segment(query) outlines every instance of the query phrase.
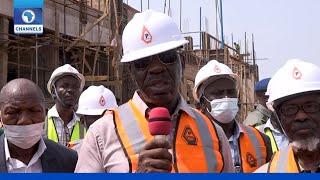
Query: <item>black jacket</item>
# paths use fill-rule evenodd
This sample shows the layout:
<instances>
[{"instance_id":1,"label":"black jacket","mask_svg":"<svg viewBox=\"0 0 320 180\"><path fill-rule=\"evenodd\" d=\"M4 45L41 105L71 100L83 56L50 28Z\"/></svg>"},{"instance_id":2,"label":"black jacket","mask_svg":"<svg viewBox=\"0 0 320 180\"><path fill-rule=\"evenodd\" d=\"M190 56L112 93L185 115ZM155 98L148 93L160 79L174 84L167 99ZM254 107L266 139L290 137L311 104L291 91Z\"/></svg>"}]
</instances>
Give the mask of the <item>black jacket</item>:
<instances>
[{"instance_id":1,"label":"black jacket","mask_svg":"<svg viewBox=\"0 0 320 180\"><path fill-rule=\"evenodd\" d=\"M74 172L78 157L76 151L72 150L69 149L48 139L44 139L45 144L47 148L44 152L41 157L42 168L43 172ZM5 159L4 140L4 134L0 136L0 172L7 172L7 168Z\"/></svg>"}]
</instances>

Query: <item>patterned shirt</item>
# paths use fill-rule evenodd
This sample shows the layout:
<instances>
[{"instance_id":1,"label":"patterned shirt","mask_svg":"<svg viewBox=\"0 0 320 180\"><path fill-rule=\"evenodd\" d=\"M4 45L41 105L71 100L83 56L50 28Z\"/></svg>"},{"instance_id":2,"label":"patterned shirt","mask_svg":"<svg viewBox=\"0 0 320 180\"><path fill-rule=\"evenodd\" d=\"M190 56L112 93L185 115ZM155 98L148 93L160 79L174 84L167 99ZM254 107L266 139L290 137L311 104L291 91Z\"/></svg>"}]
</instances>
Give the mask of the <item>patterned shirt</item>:
<instances>
[{"instance_id":1,"label":"patterned shirt","mask_svg":"<svg viewBox=\"0 0 320 180\"><path fill-rule=\"evenodd\" d=\"M74 112L72 120L66 125L65 125L63 120L60 117L57 111L56 106L55 104L48 112L47 119L52 118L58 135L58 143L62 145L67 146L67 144L70 140L71 138L71 134L74 126L79 120L80 122L80 119Z\"/></svg>"}]
</instances>

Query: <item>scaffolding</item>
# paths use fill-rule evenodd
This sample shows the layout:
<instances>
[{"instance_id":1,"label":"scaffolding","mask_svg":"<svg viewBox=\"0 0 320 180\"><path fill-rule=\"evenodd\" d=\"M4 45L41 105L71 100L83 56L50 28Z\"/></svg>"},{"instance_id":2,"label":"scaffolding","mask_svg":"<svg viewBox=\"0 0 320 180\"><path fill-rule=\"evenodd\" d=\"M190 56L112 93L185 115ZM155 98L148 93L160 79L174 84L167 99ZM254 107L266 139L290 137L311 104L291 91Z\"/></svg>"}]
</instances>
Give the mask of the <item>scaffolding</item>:
<instances>
[{"instance_id":1,"label":"scaffolding","mask_svg":"<svg viewBox=\"0 0 320 180\"><path fill-rule=\"evenodd\" d=\"M45 25L44 34L40 36L18 36L13 34L13 21L9 14L5 16L0 16L0 58L2 58L0 72L3 78L0 82L2 87L9 80L17 78L27 78L36 82L46 95L48 108L53 104L52 100L46 89L46 84L53 70L59 66L68 63L75 67L85 76L86 82L86 86L95 85L103 85L112 90L117 98L119 104L123 103L130 99L137 88L131 77L128 65L120 63L121 52L122 52L121 37L124 27L137 11L124 3L120 0L45 0L45 13L44 18L48 21ZM242 120L246 115L247 111L253 109L253 85L258 79L258 69L255 63L254 53L249 54L246 47L244 53L226 44L221 49L221 41L206 32L200 31L198 32L189 32L184 34L190 43L185 47L182 54L186 63L184 78L180 89L181 93L190 104L195 104L192 94L192 90L194 86L194 78L199 69L211 59L215 59L231 67L234 72L240 76L240 107L241 111L240 115ZM194 44L195 37L199 39L199 44ZM3 3L9 3L11 0L4 0ZM248 60L253 58L253 62Z\"/></svg>"},{"instance_id":2,"label":"scaffolding","mask_svg":"<svg viewBox=\"0 0 320 180\"><path fill-rule=\"evenodd\" d=\"M0 31L0 53L7 55L6 64L2 64L1 73L6 75L5 82L2 82L1 87L8 81L17 78L27 78L36 82L47 96L48 106L52 105L52 101L46 89L46 84L53 70L59 66L68 63L75 67L85 76L86 82L86 86L101 84L112 90L118 98L119 103L123 101L121 83L125 78L122 74L122 68L119 64L119 59L121 55L121 34L124 26L133 15L137 11L127 5L123 4L121 0L45 0L45 8L47 14L43 17L49 16L51 24L51 28L45 28L43 36L30 36L14 35L12 27L13 27L12 17L0 16L9 22L7 31ZM76 23L70 24L70 19ZM71 30L79 34L71 33ZM78 27L74 26L78 23Z\"/></svg>"},{"instance_id":3,"label":"scaffolding","mask_svg":"<svg viewBox=\"0 0 320 180\"><path fill-rule=\"evenodd\" d=\"M200 68L204 66L207 62L214 59L229 66L235 74L236 73L239 77L239 102L240 108L239 119L243 119L247 116L247 112L253 110L254 100L254 89L253 89L255 82L259 80L258 73L258 67L255 63L255 56L254 49L251 54L246 46L242 54L238 48L237 49L225 43L223 47L221 45L222 41L203 31L198 32L188 32L184 34L189 41L189 44L185 48L183 55L186 62L185 72L184 79L183 83L181 87L183 95L187 100L191 104L195 104L192 92L194 85L194 81L196 74ZM194 43L194 39L198 39L198 44Z\"/></svg>"}]
</instances>

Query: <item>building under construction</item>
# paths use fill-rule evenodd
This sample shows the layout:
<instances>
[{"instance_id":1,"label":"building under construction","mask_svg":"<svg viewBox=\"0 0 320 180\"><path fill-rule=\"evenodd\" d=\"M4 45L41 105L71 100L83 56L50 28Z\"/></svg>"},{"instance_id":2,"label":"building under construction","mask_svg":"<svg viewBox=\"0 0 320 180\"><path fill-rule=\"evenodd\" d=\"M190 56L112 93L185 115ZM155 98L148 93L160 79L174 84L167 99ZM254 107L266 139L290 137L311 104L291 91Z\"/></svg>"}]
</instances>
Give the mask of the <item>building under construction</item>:
<instances>
[{"instance_id":1,"label":"building under construction","mask_svg":"<svg viewBox=\"0 0 320 180\"><path fill-rule=\"evenodd\" d=\"M85 76L86 82L86 86L101 84L112 90L117 98L119 105L131 98L136 87L132 80L127 66L120 63L121 51L121 35L124 27L137 11L120 0L45 0L44 13L44 34L37 36L21 36L14 35L13 24L13 0L1 0L0 13L0 87L10 80L17 78L27 78L32 80L38 84L46 95L48 106L52 104L51 96L46 89L46 84L55 68L64 64L68 63L75 67ZM181 86L181 93L192 106L195 103L192 96L192 91L194 84L194 78L197 72L208 60L215 59L230 66L234 72L238 74L240 78L240 89L241 117L245 117L247 111L252 109L254 96L253 89L254 84L258 79L258 70L254 60L254 53L246 53L241 54L239 50L225 44L221 47L221 41L207 33L201 32L186 33L186 38L191 42L184 49L183 55L186 62L186 68L183 83ZM194 35L201 38L199 45L194 45L193 40Z\"/></svg>"}]
</instances>

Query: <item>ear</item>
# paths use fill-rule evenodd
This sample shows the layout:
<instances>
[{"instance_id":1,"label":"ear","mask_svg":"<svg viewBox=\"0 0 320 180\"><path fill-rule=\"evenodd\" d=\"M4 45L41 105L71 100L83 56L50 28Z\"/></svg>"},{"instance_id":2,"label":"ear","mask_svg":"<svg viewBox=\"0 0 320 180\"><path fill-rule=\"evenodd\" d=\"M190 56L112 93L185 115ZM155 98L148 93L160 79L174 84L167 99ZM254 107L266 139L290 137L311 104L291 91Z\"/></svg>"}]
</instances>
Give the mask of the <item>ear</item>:
<instances>
[{"instance_id":1,"label":"ear","mask_svg":"<svg viewBox=\"0 0 320 180\"><path fill-rule=\"evenodd\" d=\"M56 90L54 86L52 86L51 89L51 95L53 100L55 101L57 97Z\"/></svg>"}]
</instances>

